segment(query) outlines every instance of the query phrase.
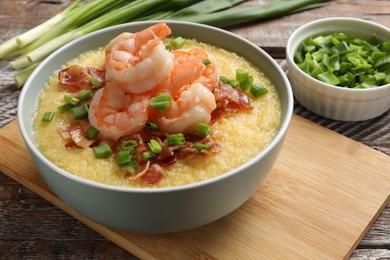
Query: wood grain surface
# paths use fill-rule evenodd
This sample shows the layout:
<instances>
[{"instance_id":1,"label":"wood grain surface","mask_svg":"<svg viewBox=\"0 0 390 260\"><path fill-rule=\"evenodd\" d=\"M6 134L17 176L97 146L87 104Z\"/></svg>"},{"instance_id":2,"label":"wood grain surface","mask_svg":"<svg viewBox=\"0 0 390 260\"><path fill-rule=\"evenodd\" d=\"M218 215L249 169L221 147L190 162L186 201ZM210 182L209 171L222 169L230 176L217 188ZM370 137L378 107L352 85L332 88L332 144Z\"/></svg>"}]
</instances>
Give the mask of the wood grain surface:
<instances>
[{"instance_id":1,"label":"wood grain surface","mask_svg":"<svg viewBox=\"0 0 390 260\"><path fill-rule=\"evenodd\" d=\"M225 259L229 258L250 259L289 259L343 259L349 257L363 236L390 200L390 175L381 169L390 168L390 158L382 153L311 122L298 116L294 115L282 150L273 168L258 191L241 207L222 219L192 230L167 234L139 234L111 229L88 220L70 208L54 195L36 170L20 135L15 120L0 130L0 141L4 144L0 148L0 170L15 180L130 252L143 259L181 259L202 258Z\"/></svg>"},{"instance_id":2,"label":"wood grain surface","mask_svg":"<svg viewBox=\"0 0 390 260\"><path fill-rule=\"evenodd\" d=\"M86 259L130 259L135 257L62 211L5 175L0 174L0 259L73 259L77 258ZM347 16L368 19L390 27L390 6L388 0L334 0L326 7L263 22L243 25L230 30L252 41L267 51L275 58L280 58L279 63L287 71L284 60L284 47L290 34L298 27L306 22L319 18L334 16ZM0 0L0 42L20 33L45 20L61 10L71 2L70 0L46 1L31 0L27 1L17 0ZM361 122L342 122L325 119L308 111L296 102L294 113L373 148L390 156L390 111L378 118ZM390 205L388 205L359 244L350 258L354 259L390 259ZM12 78L13 74L6 61L0 61L0 128L15 119L17 101L20 91L15 89ZM263 1L249 1L253 2L265 2Z\"/></svg>"}]
</instances>

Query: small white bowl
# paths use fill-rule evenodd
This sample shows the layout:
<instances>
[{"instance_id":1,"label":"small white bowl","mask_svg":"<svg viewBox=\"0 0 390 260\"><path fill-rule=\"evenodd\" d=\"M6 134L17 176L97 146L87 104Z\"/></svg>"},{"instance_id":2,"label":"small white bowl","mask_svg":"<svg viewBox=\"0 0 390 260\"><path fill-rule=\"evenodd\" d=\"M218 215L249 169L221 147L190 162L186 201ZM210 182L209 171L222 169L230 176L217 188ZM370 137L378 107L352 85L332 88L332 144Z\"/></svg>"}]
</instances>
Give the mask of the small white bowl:
<instances>
[{"instance_id":1,"label":"small white bowl","mask_svg":"<svg viewBox=\"0 0 390 260\"><path fill-rule=\"evenodd\" d=\"M331 85L320 81L307 74L298 67L294 61L294 54L301 42L308 37L328 34L338 32L344 33L355 38L368 39L374 32L381 40L390 41L390 29L386 27L376 23L360 19L352 18L335 17L316 20L302 26L292 33L288 41L286 48L286 58L289 71L289 77L295 98L305 107L315 113L327 118L344 121L358 121L370 119L379 116L389 110L390 106L390 84L368 89L354 89L336 86Z\"/></svg>"}]
</instances>

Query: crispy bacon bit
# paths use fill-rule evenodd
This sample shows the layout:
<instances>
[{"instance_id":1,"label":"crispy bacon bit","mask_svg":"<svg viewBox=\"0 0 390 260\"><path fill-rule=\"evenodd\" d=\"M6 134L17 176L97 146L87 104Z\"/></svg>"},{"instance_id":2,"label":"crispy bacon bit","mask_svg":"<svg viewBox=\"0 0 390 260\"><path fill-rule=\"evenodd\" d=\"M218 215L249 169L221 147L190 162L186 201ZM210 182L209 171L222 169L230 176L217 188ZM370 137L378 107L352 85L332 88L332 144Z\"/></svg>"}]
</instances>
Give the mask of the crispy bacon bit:
<instances>
[{"instance_id":1,"label":"crispy bacon bit","mask_svg":"<svg viewBox=\"0 0 390 260\"><path fill-rule=\"evenodd\" d=\"M65 87L68 91L75 92L79 91L83 89L92 89L94 86L90 83L90 79L93 77L97 79L103 86L105 81L105 72L91 67L83 67L75 65L71 65L65 69L60 71L58 75L59 80L63 87Z\"/></svg>"},{"instance_id":2,"label":"crispy bacon bit","mask_svg":"<svg viewBox=\"0 0 390 260\"><path fill-rule=\"evenodd\" d=\"M230 85L226 84L220 84L219 86L214 89L214 93L216 100L217 105L217 109L236 111L239 110L249 110L254 108L251 105L250 100L247 95L231 87Z\"/></svg>"},{"instance_id":3,"label":"crispy bacon bit","mask_svg":"<svg viewBox=\"0 0 390 260\"><path fill-rule=\"evenodd\" d=\"M67 148L76 148L74 147L85 148L90 147L94 142L95 141L89 140L86 136L86 129L88 128L88 124L84 124L80 123L81 124L74 124L66 126L63 126L59 127L60 134L64 141L66 141L65 146Z\"/></svg>"},{"instance_id":4,"label":"crispy bacon bit","mask_svg":"<svg viewBox=\"0 0 390 260\"><path fill-rule=\"evenodd\" d=\"M149 184L151 185L155 184L160 180L163 175L163 168L157 164L152 164L145 173L146 174L143 174L141 178Z\"/></svg>"}]
</instances>

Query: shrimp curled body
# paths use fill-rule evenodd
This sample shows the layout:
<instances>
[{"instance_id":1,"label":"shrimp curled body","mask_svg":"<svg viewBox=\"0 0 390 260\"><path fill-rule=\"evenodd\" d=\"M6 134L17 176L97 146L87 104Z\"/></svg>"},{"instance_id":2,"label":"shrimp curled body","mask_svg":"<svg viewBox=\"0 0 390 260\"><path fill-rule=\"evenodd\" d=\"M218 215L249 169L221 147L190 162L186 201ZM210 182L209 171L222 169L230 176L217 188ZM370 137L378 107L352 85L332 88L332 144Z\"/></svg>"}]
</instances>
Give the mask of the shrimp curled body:
<instances>
[{"instance_id":1,"label":"shrimp curled body","mask_svg":"<svg viewBox=\"0 0 390 260\"><path fill-rule=\"evenodd\" d=\"M173 65L173 54L166 50L165 46L161 40L171 33L170 28L164 23L159 23L137 33L123 33L116 37L107 45L105 50L106 54L106 79L110 82L122 88L127 93L144 93L152 89L171 72Z\"/></svg>"},{"instance_id":2,"label":"shrimp curled body","mask_svg":"<svg viewBox=\"0 0 390 260\"><path fill-rule=\"evenodd\" d=\"M103 88L98 90L95 94L89 109L89 120L92 126L99 130L102 137L116 140L123 136L136 133L143 129L148 119L149 99L146 95L135 95L127 94L120 88L109 84Z\"/></svg>"},{"instance_id":3,"label":"shrimp curled body","mask_svg":"<svg viewBox=\"0 0 390 260\"><path fill-rule=\"evenodd\" d=\"M179 94L179 98L175 101L173 101L167 111L163 113L158 112L154 117L157 124L160 126L161 130L167 133L176 133L180 132L185 133L191 133L196 132L197 126L200 123L209 123L211 119L211 112L216 108L216 104L214 94L207 88L200 83L195 83L190 85L189 85Z\"/></svg>"}]
</instances>

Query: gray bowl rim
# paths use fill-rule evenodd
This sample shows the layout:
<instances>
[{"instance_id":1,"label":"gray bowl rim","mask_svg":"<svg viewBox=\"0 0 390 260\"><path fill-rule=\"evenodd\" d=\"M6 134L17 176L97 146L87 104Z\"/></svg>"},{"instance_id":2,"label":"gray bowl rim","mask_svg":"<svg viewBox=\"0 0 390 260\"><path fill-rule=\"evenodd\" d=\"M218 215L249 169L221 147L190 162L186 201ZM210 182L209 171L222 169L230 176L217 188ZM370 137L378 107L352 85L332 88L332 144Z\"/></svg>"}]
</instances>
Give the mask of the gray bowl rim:
<instances>
[{"instance_id":1,"label":"gray bowl rim","mask_svg":"<svg viewBox=\"0 0 390 260\"><path fill-rule=\"evenodd\" d=\"M232 170L215 177L202 181L190 184L171 187L153 188L144 188L122 187L99 183L76 176L62 169L53 163L44 156L30 138L27 133L26 127L22 120L18 120L19 128L25 143L38 158L42 161L56 174L60 174L64 177L85 185L97 188L119 192L132 193L158 193L178 191L194 189L217 182L239 173L259 161L281 142L282 142L291 122L293 111L293 96L291 86L285 73L271 56L259 47L248 40L234 33L212 26L196 23L183 21L161 20L151 20L149 21L132 22L112 26L98 30L78 38L66 44L58 49L42 61L30 76L26 82L20 94L18 105L18 118L23 118L22 110L23 102L27 97L27 93L32 81L49 60L55 59L62 51L69 47L79 43L81 41L85 41L98 35L103 34L111 30L120 29L126 29L133 26L150 26L159 22L165 22L168 24L174 24L180 26L186 26L184 25L199 27L208 30L213 30L222 33L239 40L254 48L270 62L280 75L286 87L287 99L288 100L286 110L285 119L279 127L279 130L267 147L247 162Z\"/></svg>"},{"instance_id":2,"label":"gray bowl rim","mask_svg":"<svg viewBox=\"0 0 390 260\"><path fill-rule=\"evenodd\" d=\"M385 85L380 86L371 88L361 89L346 88L344 87L336 86L326 83L314 78L307 74L298 67L294 61L293 56L294 55L293 51L296 51L291 49L292 42L295 37L308 27L318 24L338 21L339 22L343 22L347 21L359 23L364 24L362 23L373 25L371 26L377 27L386 31L390 34L390 29L383 25L375 22L359 18L347 17L330 17L324 18L314 20L298 27L290 36L287 42L286 49L286 59L292 60L290 61L295 70L300 72L299 73L305 76L309 80L311 80L324 87L328 87L336 90L340 92L344 92L348 93L355 92L361 93L363 94L369 92L374 92L386 88L390 88L390 83ZM320 33L313 32L312 36Z\"/></svg>"}]
</instances>

